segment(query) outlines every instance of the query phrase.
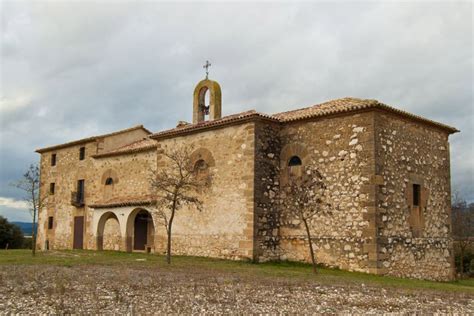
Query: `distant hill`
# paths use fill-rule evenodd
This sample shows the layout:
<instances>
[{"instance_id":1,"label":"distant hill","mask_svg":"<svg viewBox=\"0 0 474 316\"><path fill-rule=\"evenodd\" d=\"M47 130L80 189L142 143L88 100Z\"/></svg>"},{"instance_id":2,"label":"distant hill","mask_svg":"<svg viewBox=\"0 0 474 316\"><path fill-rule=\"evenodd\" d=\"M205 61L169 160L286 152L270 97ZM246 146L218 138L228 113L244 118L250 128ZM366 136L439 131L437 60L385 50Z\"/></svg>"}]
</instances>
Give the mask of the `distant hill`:
<instances>
[{"instance_id":1,"label":"distant hill","mask_svg":"<svg viewBox=\"0 0 474 316\"><path fill-rule=\"evenodd\" d=\"M31 236L32 230L32 223L26 222L10 222L13 224L19 227L21 227L20 228L25 236Z\"/></svg>"}]
</instances>

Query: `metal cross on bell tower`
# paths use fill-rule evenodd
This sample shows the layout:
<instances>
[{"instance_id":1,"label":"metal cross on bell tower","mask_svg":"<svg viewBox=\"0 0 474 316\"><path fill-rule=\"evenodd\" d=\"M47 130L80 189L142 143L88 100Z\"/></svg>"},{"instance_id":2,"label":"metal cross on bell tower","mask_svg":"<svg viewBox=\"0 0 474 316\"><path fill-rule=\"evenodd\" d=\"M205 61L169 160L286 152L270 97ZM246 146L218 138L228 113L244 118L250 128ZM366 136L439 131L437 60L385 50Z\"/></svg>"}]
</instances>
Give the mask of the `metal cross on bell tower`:
<instances>
[{"instance_id":1,"label":"metal cross on bell tower","mask_svg":"<svg viewBox=\"0 0 474 316\"><path fill-rule=\"evenodd\" d=\"M209 69L209 68L211 65L208 60L206 60L206 64L202 66L204 67L203 68L207 69L206 70L206 80L208 79Z\"/></svg>"}]
</instances>

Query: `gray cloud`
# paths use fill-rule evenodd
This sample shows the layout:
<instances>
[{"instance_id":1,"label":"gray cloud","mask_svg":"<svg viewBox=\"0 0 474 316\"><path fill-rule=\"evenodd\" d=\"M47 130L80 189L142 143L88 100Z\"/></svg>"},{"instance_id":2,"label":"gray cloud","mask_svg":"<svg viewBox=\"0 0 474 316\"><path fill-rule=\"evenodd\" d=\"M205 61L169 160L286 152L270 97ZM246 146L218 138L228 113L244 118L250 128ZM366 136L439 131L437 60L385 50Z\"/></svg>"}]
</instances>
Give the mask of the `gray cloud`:
<instances>
[{"instance_id":1,"label":"gray cloud","mask_svg":"<svg viewBox=\"0 0 474 316\"><path fill-rule=\"evenodd\" d=\"M37 160L36 148L143 123L154 131L174 126L178 120L190 120L194 85L203 77L202 63L208 58L212 63L211 78L219 81L223 89L223 113L229 114L254 108L260 111L270 113L302 107L345 96L372 98L456 127L463 131L451 137L453 188L461 191L465 198L474 201L474 132L472 40L472 4L468 2L444 3L326 3L290 3L174 4L147 2L3 2L1 6L2 16L0 122L0 197L19 198L20 194L7 184L20 177L29 162Z\"/></svg>"}]
</instances>

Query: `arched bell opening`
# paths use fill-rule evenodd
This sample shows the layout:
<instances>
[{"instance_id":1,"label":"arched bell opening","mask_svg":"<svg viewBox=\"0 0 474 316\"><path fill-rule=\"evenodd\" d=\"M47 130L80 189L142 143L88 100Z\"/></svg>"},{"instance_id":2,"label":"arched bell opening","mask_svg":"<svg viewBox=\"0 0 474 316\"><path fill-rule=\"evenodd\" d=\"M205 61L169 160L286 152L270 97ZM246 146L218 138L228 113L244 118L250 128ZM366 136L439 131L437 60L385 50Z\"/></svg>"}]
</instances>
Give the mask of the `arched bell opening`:
<instances>
[{"instance_id":1,"label":"arched bell opening","mask_svg":"<svg viewBox=\"0 0 474 316\"><path fill-rule=\"evenodd\" d=\"M193 99L193 123L197 123L202 122L206 120L215 120L221 118L221 89L218 83L209 79L205 79L198 83L199 84L195 87Z\"/></svg>"},{"instance_id":2,"label":"arched bell opening","mask_svg":"<svg viewBox=\"0 0 474 316\"><path fill-rule=\"evenodd\" d=\"M205 121L209 120L210 108L210 91L207 86L205 86L200 89L199 94L199 121Z\"/></svg>"}]
</instances>

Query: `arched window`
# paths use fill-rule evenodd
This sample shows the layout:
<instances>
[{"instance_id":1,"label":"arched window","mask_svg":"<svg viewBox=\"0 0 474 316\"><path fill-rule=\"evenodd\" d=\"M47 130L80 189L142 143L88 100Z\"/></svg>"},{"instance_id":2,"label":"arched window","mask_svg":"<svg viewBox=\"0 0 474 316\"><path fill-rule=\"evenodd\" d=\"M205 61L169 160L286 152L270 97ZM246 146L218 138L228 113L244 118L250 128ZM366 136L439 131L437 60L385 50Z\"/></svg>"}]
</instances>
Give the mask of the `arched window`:
<instances>
[{"instance_id":1,"label":"arched window","mask_svg":"<svg viewBox=\"0 0 474 316\"><path fill-rule=\"evenodd\" d=\"M288 162L288 166L289 176L292 177L300 177L302 174L302 163L301 159L297 156L295 155L290 158Z\"/></svg>"},{"instance_id":2,"label":"arched window","mask_svg":"<svg viewBox=\"0 0 474 316\"><path fill-rule=\"evenodd\" d=\"M200 159L195 163L194 167L194 171L198 177L205 176L208 174L208 166L206 162L202 159Z\"/></svg>"},{"instance_id":3,"label":"arched window","mask_svg":"<svg viewBox=\"0 0 474 316\"><path fill-rule=\"evenodd\" d=\"M113 183L113 179L114 178L108 177L105 182L105 185L112 185Z\"/></svg>"},{"instance_id":4,"label":"arched window","mask_svg":"<svg viewBox=\"0 0 474 316\"><path fill-rule=\"evenodd\" d=\"M288 164L289 167L297 166L301 166L302 164L302 163L301 159L297 156L292 156L289 161Z\"/></svg>"}]
</instances>

